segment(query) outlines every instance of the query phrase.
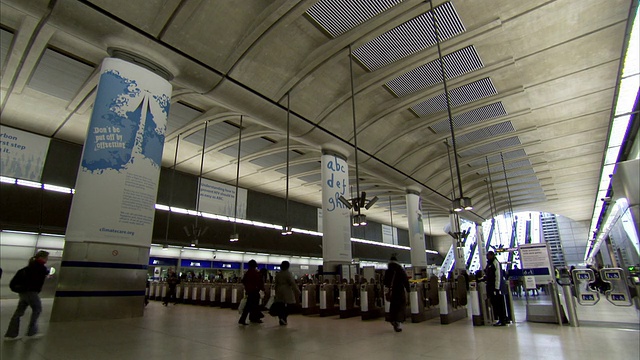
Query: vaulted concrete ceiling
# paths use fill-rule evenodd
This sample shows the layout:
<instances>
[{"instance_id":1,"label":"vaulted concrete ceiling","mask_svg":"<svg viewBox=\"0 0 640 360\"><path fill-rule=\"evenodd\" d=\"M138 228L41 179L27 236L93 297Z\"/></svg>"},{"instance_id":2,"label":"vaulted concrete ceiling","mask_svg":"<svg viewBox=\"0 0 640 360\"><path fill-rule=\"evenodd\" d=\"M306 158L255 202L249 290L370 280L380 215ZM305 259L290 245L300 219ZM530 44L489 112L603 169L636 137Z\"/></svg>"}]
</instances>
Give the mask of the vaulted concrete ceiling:
<instances>
[{"instance_id":1,"label":"vaulted concrete ceiling","mask_svg":"<svg viewBox=\"0 0 640 360\"><path fill-rule=\"evenodd\" d=\"M376 195L383 199L366 213L370 218L389 224L389 206L394 210L394 226L406 227L405 190L412 187L421 191L427 231L441 233L449 212L453 188L459 197L456 169L450 163L451 134L429 2L413 0L328 1L254 0L174 0L158 1L96 0L90 1L2 0L2 124L80 144L84 142L97 82L98 68L110 48L124 49L154 61L172 72L174 90L162 165L172 167L178 141L177 170L199 173L204 123L208 122L204 177L235 184L238 125L243 114L242 151L239 186L283 197L285 192L287 93L291 110L291 199L321 207L320 156L322 148L342 149L350 162L351 185L355 185L355 161L349 48L354 52L353 66L360 188L371 197ZM631 4L630 0L576 0L486 1L433 1L446 68L463 194L472 198L475 208L462 216L478 221L509 209L506 175L513 209L558 213L578 221L589 221L593 212Z\"/></svg>"}]
</instances>

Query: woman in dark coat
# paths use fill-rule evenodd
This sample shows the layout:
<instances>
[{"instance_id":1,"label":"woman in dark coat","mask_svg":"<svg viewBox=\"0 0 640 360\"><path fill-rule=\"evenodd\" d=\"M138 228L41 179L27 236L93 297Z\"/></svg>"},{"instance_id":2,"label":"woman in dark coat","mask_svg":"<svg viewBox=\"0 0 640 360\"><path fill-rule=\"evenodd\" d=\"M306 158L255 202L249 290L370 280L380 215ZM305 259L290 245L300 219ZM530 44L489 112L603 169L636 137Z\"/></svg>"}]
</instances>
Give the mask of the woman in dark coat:
<instances>
[{"instance_id":1,"label":"woman in dark coat","mask_svg":"<svg viewBox=\"0 0 640 360\"><path fill-rule=\"evenodd\" d=\"M410 288L407 275L405 271L401 265L397 263L397 258L392 256L388 265L384 278L384 287L391 290L390 309L389 320L396 332L402 332L401 323L405 321L406 313L406 301L407 303L406 293L410 291Z\"/></svg>"}]
</instances>

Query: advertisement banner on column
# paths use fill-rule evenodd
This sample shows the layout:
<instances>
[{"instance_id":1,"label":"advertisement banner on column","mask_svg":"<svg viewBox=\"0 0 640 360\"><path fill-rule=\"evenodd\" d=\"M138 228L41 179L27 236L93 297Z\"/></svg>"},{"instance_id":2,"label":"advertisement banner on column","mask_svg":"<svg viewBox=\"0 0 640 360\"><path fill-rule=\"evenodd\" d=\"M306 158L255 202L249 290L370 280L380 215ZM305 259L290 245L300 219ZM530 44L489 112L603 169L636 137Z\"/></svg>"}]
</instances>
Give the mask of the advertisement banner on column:
<instances>
[{"instance_id":1,"label":"advertisement banner on column","mask_svg":"<svg viewBox=\"0 0 640 360\"><path fill-rule=\"evenodd\" d=\"M349 199L349 188L348 165L345 160L335 155L322 154L322 202L323 206L322 210L323 234L323 260L326 262L351 262L352 257L351 248L350 210L344 204L338 200L340 196Z\"/></svg>"},{"instance_id":2,"label":"advertisement banner on column","mask_svg":"<svg viewBox=\"0 0 640 360\"><path fill-rule=\"evenodd\" d=\"M50 142L50 138L4 126L0 126L0 176L4 176L14 178L40 182Z\"/></svg>"},{"instance_id":3,"label":"advertisement banner on column","mask_svg":"<svg viewBox=\"0 0 640 360\"><path fill-rule=\"evenodd\" d=\"M411 249L411 264L415 267L427 267L426 252L426 247L424 237L424 229L422 217L421 202L420 195L412 193L407 193L406 197L408 220L408 226Z\"/></svg>"},{"instance_id":4,"label":"advertisement banner on column","mask_svg":"<svg viewBox=\"0 0 640 360\"><path fill-rule=\"evenodd\" d=\"M119 59L107 58L102 64L96 99L85 142L67 229L66 241L85 241L146 246L151 242L157 190L172 88L169 82L148 70Z\"/></svg>"},{"instance_id":5,"label":"advertisement banner on column","mask_svg":"<svg viewBox=\"0 0 640 360\"><path fill-rule=\"evenodd\" d=\"M201 179L201 183L199 197L199 211L225 216L234 217L235 211L236 190L235 186L225 184L206 179ZM237 218L246 219L247 197L247 189L238 188Z\"/></svg>"}]
</instances>

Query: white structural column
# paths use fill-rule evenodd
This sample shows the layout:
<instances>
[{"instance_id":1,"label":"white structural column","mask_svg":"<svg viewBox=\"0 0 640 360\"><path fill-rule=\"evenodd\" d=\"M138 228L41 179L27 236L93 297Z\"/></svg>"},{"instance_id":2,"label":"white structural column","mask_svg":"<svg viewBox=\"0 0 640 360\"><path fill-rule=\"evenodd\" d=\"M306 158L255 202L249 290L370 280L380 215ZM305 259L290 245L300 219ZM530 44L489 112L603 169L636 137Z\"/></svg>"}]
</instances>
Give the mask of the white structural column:
<instances>
[{"instance_id":1,"label":"white structural column","mask_svg":"<svg viewBox=\"0 0 640 360\"><path fill-rule=\"evenodd\" d=\"M52 316L52 321L65 321L122 318L142 316L149 252L152 236L155 205L172 87L167 80L144 68L116 58L106 58L102 64L97 94L86 138L69 218L58 286L56 291Z\"/></svg>"},{"instance_id":2,"label":"white structural column","mask_svg":"<svg viewBox=\"0 0 640 360\"><path fill-rule=\"evenodd\" d=\"M484 269L486 265L486 244L484 238L483 228L482 224L480 224L476 223L476 233L477 245L479 257L480 269Z\"/></svg>"},{"instance_id":3,"label":"white structural column","mask_svg":"<svg viewBox=\"0 0 640 360\"><path fill-rule=\"evenodd\" d=\"M459 269L463 270L466 269L466 264L465 259L463 242L460 238L461 231L458 219L456 214L452 212L450 215L450 222L452 231L456 236L452 238L452 244L454 248L455 262L453 269Z\"/></svg>"},{"instance_id":4,"label":"white structural column","mask_svg":"<svg viewBox=\"0 0 640 360\"><path fill-rule=\"evenodd\" d=\"M323 150L321 162L322 199L323 247L323 263L324 271L329 273L338 272L337 266L351 264L352 259L350 210L339 200L340 196L350 199L348 165L345 157L333 151Z\"/></svg>"},{"instance_id":5,"label":"white structural column","mask_svg":"<svg viewBox=\"0 0 640 360\"><path fill-rule=\"evenodd\" d=\"M427 264L425 238L424 237L424 227L422 218L421 201L419 192L412 190L407 190L406 194L406 198L408 221L408 227L411 250L411 263L415 274L421 274L422 270L426 269Z\"/></svg>"}]
</instances>

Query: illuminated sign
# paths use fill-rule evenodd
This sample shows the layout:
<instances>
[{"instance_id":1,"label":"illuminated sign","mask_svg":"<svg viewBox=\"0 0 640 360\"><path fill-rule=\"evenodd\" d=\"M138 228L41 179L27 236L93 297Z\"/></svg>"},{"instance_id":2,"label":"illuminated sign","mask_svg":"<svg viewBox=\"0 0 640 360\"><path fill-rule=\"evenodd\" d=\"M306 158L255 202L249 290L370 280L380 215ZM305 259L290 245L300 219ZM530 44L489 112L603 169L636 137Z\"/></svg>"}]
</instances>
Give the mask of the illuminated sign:
<instances>
[{"instance_id":1,"label":"illuminated sign","mask_svg":"<svg viewBox=\"0 0 640 360\"><path fill-rule=\"evenodd\" d=\"M582 294L582 299L586 301L595 301L595 299L594 295L590 294Z\"/></svg>"},{"instance_id":2,"label":"illuminated sign","mask_svg":"<svg viewBox=\"0 0 640 360\"><path fill-rule=\"evenodd\" d=\"M623 294L611 294L611 300L616 301L626 301L626 296Z\"/></svg>"},{"instance_id":3,"label":"illuminated sign","mask_svg":"<svg viewBox=\"0 0 640 360\"><path fill-rule=\"evenodd\" d=\"M587 280L590 278L589 274L585 273L580 273L578 274L577 275L578 279Z\"/></svg>"},{"instance_id":4,"label":"illuminated sign","mask_svg":"<svg viewBox=\"0 0 640 360\"><path fill-rule=\"evenodd\" d=\"M620 277L620 275L616 272L606 272L605 274L607 279L619 279Z\"/></svg>"},{"instance_id":5,"label":"illuminated sign","mask_svg":"<svg viewBox=\"0 0 640 360\"><path fill-rule=\"evenodd\" d=\"M232 265L230 264L222 264L222 267L225 268L232 268Z\"/></svg>"}]
</instances>

